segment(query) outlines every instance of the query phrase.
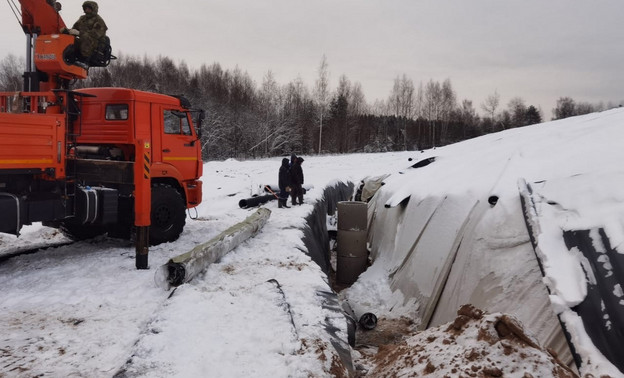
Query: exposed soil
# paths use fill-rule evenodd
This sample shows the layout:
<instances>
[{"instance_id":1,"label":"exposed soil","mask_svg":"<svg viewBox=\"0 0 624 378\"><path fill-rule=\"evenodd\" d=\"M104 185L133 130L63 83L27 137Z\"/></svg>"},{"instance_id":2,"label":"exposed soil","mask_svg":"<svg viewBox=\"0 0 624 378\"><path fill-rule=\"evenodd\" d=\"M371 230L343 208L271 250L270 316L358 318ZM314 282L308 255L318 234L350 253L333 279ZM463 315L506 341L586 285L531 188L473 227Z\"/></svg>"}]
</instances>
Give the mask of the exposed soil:
<instances>
[{"instance_id":1,"label":"exposed soil","mask_svg":"<svg viewBox=\"0 0 624 378\"><path fill-rule=\"evenodd\" d=\"M386 377L409 376L455 377L510 377L533 378L542 377L573 378L578 377L574 372L560 362L555 355L539 346L538 342L524 331L522 324L512 316L504 314L487 314L471 305L464 305L458 311L456 319L448 324L418 333L410 319L379 319L377 328L370 331L358 331L356 336L355 359L357 370L356 377Z\"/></svg>"},{"instance_id":2,"label":"exposed soil","mask_svg":"<svg viewBox=\"0 0 624 378\"><path fill-rule=\"evenodd\" d=\"M559 360L553 351L541 348L536 339L526 333L521 323L511 315L503 314L489 314L469 304L461 306L454 321L442 326L419 332L413 320L406 318L380 318L377 323L377 327L371 330L357 329L353 357L356 377L395 377L399 376L414 377L426 376L437 377L476 377L480 378L503 377L535 378L542 377L569 378L578 378L578 375ZM335 251L333 251L329 278L333 291L340 292L351 285L335 281Z\"/></svg>"}]
</instances>

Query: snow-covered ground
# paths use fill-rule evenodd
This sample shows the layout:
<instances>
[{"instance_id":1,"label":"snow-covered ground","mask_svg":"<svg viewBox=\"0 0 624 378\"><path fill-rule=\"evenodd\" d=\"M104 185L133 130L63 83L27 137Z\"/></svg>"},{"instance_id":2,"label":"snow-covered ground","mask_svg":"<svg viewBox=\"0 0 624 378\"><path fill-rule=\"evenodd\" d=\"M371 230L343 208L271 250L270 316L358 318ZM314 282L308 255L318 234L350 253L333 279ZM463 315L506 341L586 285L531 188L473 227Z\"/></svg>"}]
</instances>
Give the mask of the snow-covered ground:
<instances>
[{"instance_id":1,"label":"snow-covered ground","mask_svg":"<svg viewBox=\"0 0 624 378\"><path fill-rule=\"evenodd\" d=\"M265 204L273 213L258 237L242 245L188 284L178 288L173 296L154 285L154 271L171 258L188 251L249 216L256 209L241 209L237 202L259 192L262 185L275 183L282 158L241 162L233 160L205 163L203 203L191 215L197 220L187 219L187 226L178 241L152 247L149 254L150 270L135 270L134 247L126 242L110 239L94 240L46 250L36 254L19 256L0 263L0 375L29 377L38 375L59 376L110 377L122 369L128 370L127 374L165 377L316 376L332 370L332 357L321 335L328 312L323 308L324 298L317 293L331 290L321 269L304 253L303 237L304 217L314 208L310 204L322 196L323 188L337 179L358 181L363 175L404 167L412 153L374 155L307 157L303 165L306 183L315 186L305 196L305 205L278 210L276 200ZM20 238L0 235L1 250L8 251L38 243L43 237L57 243L65 240L53 230L34 225L23 229ZM337 323L346 341L346 323L340 318ZM284 296L291 309L294 327L284 306ZM277 280L283 294L269 280Z\"/></svg>"},{"instance_id":2,"label":"snow-covered ground","mask_svg":"<svg viewBox=\"0 0 624 378\"><path fill-rule=\"evenodd\" d=\"M249 216L255 209L240 209L237 202L259 192L262 185L276 183L281 157L266 160L209 162L204 165L203 203L187 219L186 228L178 241L150 248L150 270L135 270L134 247L127 242L104 238L53 248L0 261L0 377L55 376L110 377L115 376L184 377L281 377L337 376L344 373L326 330L329 323L340 338L347 339L346 321L327 308L327 298L319 294L330 291L328 278L306 253L302 240L305 217L312 211L314 202L322 198L324 188L339 181L357 183L365 177L391 174L380 192L392 207L408 196L473 196L494 193L504 202L506 198L518 198L518 178L530 182L576 177L574 187L594 192L593 201L578 201L579 217L574 221L601 224L624 236L621 186L624 156L624 109L512 130L429 151L331 156L306 156L303 165L306 184L315 186L305 196L305 205L279 210L275 200L263 205L273 211L266 225L255 238L248 240L196 278L173 291L163 291L154 284L155 269ZM352 302L357 307L364 293L374 293L380 322L393 315L390 304L396 302L385 268L371 267L352 288ZM546 267L558 312L565 312L572 299L583 295L584 277L580 274L571 277L575 285L555 278L562 271L552 262ZM64 242L64 238L53 230L34 225L24 228L20 238L0 234L0 255L41 241ZM496 354L497 367L508 376L524 376L513 354L503 353ZM380 366L379 374L420 374L415 370L405 370L409 360L403 360L406 365ZM582 372L623 376L603 363ZM414 162L435 155L436 161L426 168L407 169ZM438 343L435 362L451 356L451 350L438 350L447 343ZM408 317L415 312L405 307L395 314ZM593 190L598 176L602 180L601 191ZM367 357L353 350L354 360ZM373 358L364 363L374 372ZM468 325L463 334L476 333ZM414 345L416 338L409 338L406 345ZM427 339L430 344L439 336L433 335ZM404 303L419 306L409 298ZM464 343L472 339L456 337ZM378 261L385 261L377 250ZM500 315L485 316L490 320Z\"/></svg>"}]
</instances>

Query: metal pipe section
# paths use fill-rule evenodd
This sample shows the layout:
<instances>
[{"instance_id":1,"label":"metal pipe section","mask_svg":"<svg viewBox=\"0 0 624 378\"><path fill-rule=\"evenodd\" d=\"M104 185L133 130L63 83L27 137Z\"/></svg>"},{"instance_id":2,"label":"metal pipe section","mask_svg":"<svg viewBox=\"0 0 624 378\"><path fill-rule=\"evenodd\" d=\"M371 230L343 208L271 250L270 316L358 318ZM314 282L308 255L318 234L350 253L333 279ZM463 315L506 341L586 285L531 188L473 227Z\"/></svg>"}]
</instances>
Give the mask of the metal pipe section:
<instances>
[{"instance_id":1,"label":"metal pipe section","mask_svg":"<svg viewBox=\"0 0 624 378\"><path fill-rule=\"evenodd\" d=\"M345 284L351 284L355 282L360 274L366 269L368 261L367 238L367 216L368 206L366 202L348 201L344 201L337 204L338 218L337 245L337 257L336 278L338 282Z\"/></svg>"},{"instance_id":2,"label":"metal pipe section","mask_svg":"<svg viewBox=\"0 0 624 378\"><path fill-rule=\"evenodd\" d=\"M275 185L264 185L263 190L268 193L272 192L272 194L266 195L260 195L244 199L239 200L239 208L246 208L255 207L275 199L279 196L280 192L279 188ZM303 189L303 193L306 194L308 190L312 189L314 185L304 185Z\"/></svg>"},{"instance_id":3,"label":"metal pipe section","mask_svg":"<svg viewBox=\"0 0 624 378\"><path fill-rule=\"evenodd\" d=\"M276 196L272 194L268 195L266 195L253 197L245 199L241 199L239 202L239 207L241 208L245 208L254 207L265 203L272 200L276 199ZM279 191L275 193L279 195Z\"/></svg>"},{"instance_id":4,"label":"metal pipe section","mask_svg":"<svg viewBox=\"0 0 624 378\"><path fill-rule=\"evenodd\" d=\"M144 270L149 269L148 259L149 247L149 226L137 226L136 229L135 254L135 263L136 269L140 270Z\"/></svg>"}]
</instances>

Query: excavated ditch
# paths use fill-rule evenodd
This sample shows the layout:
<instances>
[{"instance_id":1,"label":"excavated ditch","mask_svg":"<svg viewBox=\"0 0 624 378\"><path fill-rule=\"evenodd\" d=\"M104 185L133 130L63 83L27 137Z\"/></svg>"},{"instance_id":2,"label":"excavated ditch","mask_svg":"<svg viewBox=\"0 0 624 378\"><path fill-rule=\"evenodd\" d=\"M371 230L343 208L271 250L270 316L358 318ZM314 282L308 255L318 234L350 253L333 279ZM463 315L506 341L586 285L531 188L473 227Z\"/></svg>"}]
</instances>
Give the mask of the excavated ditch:
<instances>
[{"instance_id":1,"label":"excavated ditch","mask_svg":"<svg viewBox=\"0 0 624 378\"><path fill-rule=\"evenodd\" d=\"M511 371L517 373L521 370L525 372L524 377L541 376L546 371L557 377L577 377L576 373L563 364L554 352L540 347L526 334L521 324L514 318L504 314L487 314L471 305L466 305L459 309L454 322L422 331L417 328L412 319L402 317L397 319L380 318L369 330L364 324L360 325L348 303L342 302L338 294L350 286L335 281L335 230L328 230L328 219L335 216L339 202L351 200L354 193L354 183L339 183L324 190L322 199L315 203L313 210L306 218L303 241L312 260L318 264L326 275L333 291L320 293L324 299L324 307L343 315L347 324L348 334L347 341L329 322L325 329L332 338L332 343L350 377L407 375L412 376L428 375L435 376L449 376L500 377ZM492 337L481 337L486 334Z\"/></svg>"}]
</instances>

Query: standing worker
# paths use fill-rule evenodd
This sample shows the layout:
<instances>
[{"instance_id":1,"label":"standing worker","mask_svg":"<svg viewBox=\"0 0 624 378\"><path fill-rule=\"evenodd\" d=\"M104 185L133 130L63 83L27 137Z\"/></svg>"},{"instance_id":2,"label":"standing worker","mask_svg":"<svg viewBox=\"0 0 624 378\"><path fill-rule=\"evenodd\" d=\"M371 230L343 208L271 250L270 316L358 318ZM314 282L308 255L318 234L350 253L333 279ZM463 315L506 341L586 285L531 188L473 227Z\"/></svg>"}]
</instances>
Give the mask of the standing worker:
<instances>
[{"instance_id":1,"label":"standing worker","mask_svg":"<svg viewBox=\"0 0 624 378\"><path fill-rule=\"evenodd\" d=\"M97 48L99 43L106 35L107 27L102 17L98 15L98 4L94 1L85 1L82 6L85 14L79 18L70 30L65 29L60 31L76 36L76 59L81 62L88 64L90 58Z\"/></svg>"},{"instance_id":2,"label":"standing worker","mask_svg":"<svg viewBox=\"0 0 624 378\"><path fill-rule=\"evenodd\" d=\"M303 204L303 190L304 176L301 164L303 163L304 159L301 157L297 157L294 164L290 169L291 189L292 205L297 205L297 198L299 202L298 204L301 205Z\"/></svg>"},{"instance_id":3,"label":"standing worker","mask_svg":"<svg viewBox=\"0 0 624 378\"><path fill-rule=\"evenodd\" d=\"M278 203L278 208L290 208L287 204L288 198L288 189L286 189L290 187L290 177L289 172L290 166L288 158L283 158L282 163L279 170L279 178L278 185L280 190L279 194Z\"/></svg>"},{"instance_id":4,"label":"standing worker","mask_svg":"<svg viewBox=\"0 0 624 378\"><path fill-rule=\"evenodd\" d=\"M289 167L292 167L295 163L297 158L296 154L292 153L291 156L290 164Z\"/></svg>"}]
</instances>

